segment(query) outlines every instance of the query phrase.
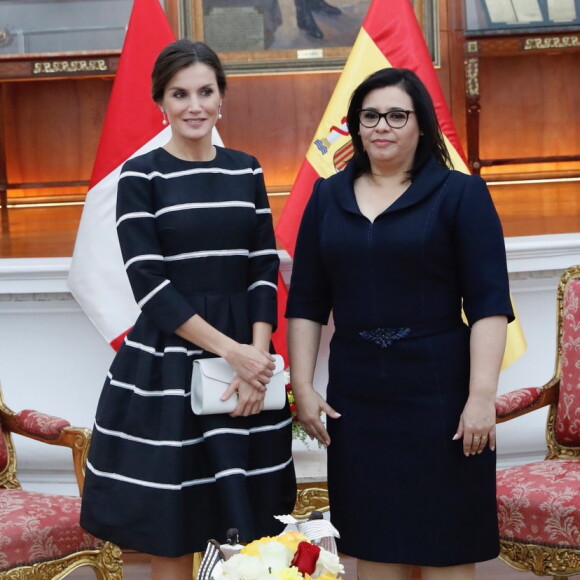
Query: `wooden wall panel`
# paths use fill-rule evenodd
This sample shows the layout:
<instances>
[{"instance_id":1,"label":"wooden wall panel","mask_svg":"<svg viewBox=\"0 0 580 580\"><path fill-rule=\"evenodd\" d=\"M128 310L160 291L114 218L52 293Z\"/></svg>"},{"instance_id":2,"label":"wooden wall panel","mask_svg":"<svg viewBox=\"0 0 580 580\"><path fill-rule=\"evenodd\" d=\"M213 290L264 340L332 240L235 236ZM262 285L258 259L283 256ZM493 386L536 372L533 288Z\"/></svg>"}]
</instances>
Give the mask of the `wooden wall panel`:
<instances>
[{"instance_id":1,"label":"wooden wall panel","mask_svg":"<svg viewBox=\"0 0 580 580\"><path fill-rule=\"evenodd\" d=\"M319 72L302 74L247 76L230 77L223 109L224 119L218 123L218 130L226 146L243 150L256 156L262 164L268 189L272 191L289 190L295 178L337 82L340 73Z\"/></svg>"},{"instance_id":2,"label":"wooden wall panel","mask_svg":"<svg viewBox=\"0 0 580 580\"><path fill-rule=\"evenodd\" d=\"M580 92L579 53L552 55L543 53L532 56L497 57L480 59L480 150L482 158L487 159L565 155L577 155L580 150L580 118L578 112L578 96ZM518 168L522 172L580 169L580 162L525 165ZM486 170L487 174L514 173L514 166L501 168L495 167Z\"/></svg>"},{"instance_id":3,"label":"wooden wall panel","mask_svg":"<svg viewBox=\"0 0 580 580\"><path fill-rule=\"evenodd\" d=\"M7 175L9 183L84 181L90 178L112 82L99 79L73 79L69 80L38 81L7 83L5 87L3 112L6 150ZM40 193L37 189L9 190L9 197L35 196ZM71 188L61 188L56 193L65 193Z\"/></svg>"}]
</instances>

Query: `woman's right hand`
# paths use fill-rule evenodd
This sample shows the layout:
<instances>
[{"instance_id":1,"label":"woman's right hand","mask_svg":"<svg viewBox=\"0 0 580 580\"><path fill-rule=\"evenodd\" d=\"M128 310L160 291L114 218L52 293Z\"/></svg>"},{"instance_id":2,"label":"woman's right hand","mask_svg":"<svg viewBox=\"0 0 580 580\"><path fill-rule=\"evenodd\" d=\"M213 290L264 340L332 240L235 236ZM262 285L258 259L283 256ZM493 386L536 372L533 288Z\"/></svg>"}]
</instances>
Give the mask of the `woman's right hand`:
<instances>
[{"instance_id":1,"label":"woman's right hand","mask_svg":"<svg viewBox=\"0 0 580 580\"><path fill-rule=\"evenodd\" d=\"M225 358L242 381L261 391L265 391L266 386L272 377L275 367L274 358L270 353L259 350L257 347L247 344L238 344Z\"/></svg>"},{"instance_id":2,"label":"woman's right hand","mask_svg":"<svg viewBox=\"0 0 580 580\"><path fill-rule=\"evenodd\" d=\"M329 418L338 419L341 415L331 407L313 387L308 388L300 389L293 388L293 392L297 411L297 416L304 430L309 437L317 440L326 447L331 444L330 437L321 418L321 413L325 413Z\"/></svg>"}]
</instances>

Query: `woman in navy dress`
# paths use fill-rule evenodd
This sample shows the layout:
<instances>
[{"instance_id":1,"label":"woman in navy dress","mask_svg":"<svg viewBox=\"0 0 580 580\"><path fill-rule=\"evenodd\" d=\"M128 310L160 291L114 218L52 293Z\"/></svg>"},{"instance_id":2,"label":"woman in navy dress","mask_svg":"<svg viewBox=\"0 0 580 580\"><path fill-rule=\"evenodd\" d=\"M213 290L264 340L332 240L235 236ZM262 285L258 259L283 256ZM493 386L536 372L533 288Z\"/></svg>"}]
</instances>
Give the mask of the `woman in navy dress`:
<instances>
[{"instance_id":1,"label":"woman in navy dress","mask_svg":"<svg viewBox=\"0 0 580 580\"><path fill-rule=\"evenodd\" d=\"M422 579L474 578L474 563L496 557L499 551L495 493L495 413L494 404L508 321L513 319L502 229L484 180L448 169L449 159L428 91L414 73L405 69L385 69L371 75L353 92L347 119L355 156L342 172L316 183L302 220L295 255L288 303L290 366L298 416L307 433L328 447L328 480L332 520L340 532L339 551L359 559L359 580L409 579L411 565L422 567ZM322 326L333 312L335 330L330 347L329 372L326 400L313 389L313 377ZM322 411L328 416L326 428L320 417ZM468 323L462 321L462 308Z\"/></svg>"},{"instance_id":2,"label":"woman in navy dress","mask_svg":"<svg viewBox=\"0 0 580 580\"><path fill-rule=\"evenodd\" d=\"M276 324L276 285L279 262L262 171L256 159L245 153L213 146L211 138L227 83L218 56L204 44L181 40L166 47L158 56L153 73L153 98L171 125L172 137L164 147L127 161L122 170L118 185L117 227L121 250L134 294L142 312L111 365L98 406L88 461L81 516L82 527L99 537L151 555L153 580L191 580L193 553L204 550L209 538L223 539L228 528L237 527L242 541L279 533L283 527L273 516L292 512L295 500L295 477L291 453L291 419L288 405L280 411L262 411L264 394L274 366L269 350L271 333ZM190 383L194 358L223 356L237 372L224 397L237 396L238 403L231 415L194 416L190 403Z\"/></svg>"}]
</instances>

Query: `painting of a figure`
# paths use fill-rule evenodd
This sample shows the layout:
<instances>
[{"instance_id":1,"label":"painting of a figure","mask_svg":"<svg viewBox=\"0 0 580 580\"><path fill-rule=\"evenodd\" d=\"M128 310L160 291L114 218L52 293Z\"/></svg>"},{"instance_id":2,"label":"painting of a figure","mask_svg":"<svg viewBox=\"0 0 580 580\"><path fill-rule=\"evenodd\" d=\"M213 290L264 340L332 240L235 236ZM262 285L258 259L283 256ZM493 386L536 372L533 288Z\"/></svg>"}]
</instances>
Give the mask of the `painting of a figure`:
<instances>
[{"instance_id":1,"label":"painting of a figure","mask_svg":"<svg viewBox=\"0 0 580 580\"><path fill-rule=\"evenodd\" d=\"M258 50L272 50L322 48L351 46L355 40L371 0L204 0L204 39L218 51L249 49L249 43L255 42L251 49ZM231 18L231 25L226 21ZM220 46L221 42L228 46Z\"/></svg>"}]
</instances>

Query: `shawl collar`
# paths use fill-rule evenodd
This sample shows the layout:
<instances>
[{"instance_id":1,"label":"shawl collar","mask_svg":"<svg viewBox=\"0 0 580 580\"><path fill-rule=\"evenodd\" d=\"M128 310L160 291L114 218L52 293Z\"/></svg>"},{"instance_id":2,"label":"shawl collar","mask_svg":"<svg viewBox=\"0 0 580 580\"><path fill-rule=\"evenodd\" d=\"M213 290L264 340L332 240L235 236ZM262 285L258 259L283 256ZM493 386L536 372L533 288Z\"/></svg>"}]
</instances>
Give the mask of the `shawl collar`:
<instances>
[{"instance_id":1,"label":"shawl collar","mask_svg":"<svg viewBox=\"0 0 580 580\"><path fill-rule=\"evenodd\" d=\"M426 163L409 187L382 215L393 213L417 204L437 191L449 176L450 172L448 168L439 166L432 157ZM327 179L325 185L330 188L330 193L344 210L358 215L362 215L356 202L354 190L354 180L357 173L357 165L352 159L343 171Z\"/></svg>"}]
</instances>

